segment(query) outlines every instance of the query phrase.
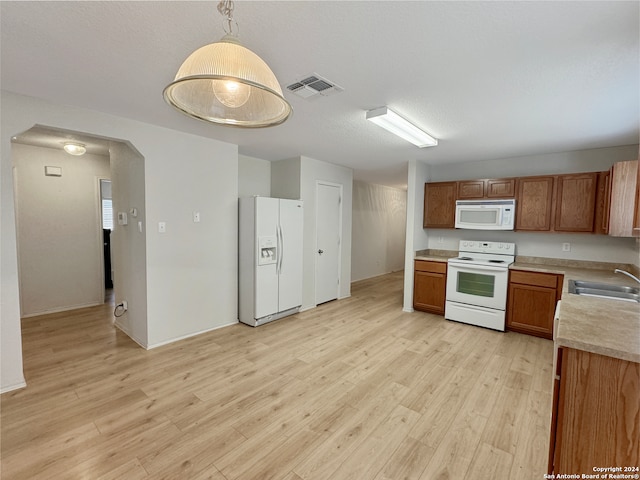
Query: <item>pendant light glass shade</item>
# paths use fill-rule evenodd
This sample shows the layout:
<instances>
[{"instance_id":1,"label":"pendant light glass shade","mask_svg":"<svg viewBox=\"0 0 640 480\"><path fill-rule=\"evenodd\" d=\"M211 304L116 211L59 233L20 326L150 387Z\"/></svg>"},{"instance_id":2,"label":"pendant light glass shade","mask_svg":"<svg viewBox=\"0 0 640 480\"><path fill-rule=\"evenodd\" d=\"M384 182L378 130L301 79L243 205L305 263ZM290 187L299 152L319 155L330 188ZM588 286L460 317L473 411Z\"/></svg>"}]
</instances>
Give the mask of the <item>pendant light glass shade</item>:
<instances>
[{"instance_id":1,"label":"pendant light glass shade","mask_svg":"<svg viewBox=\"0 0 640 480\"><path fill-rule=\"evenodd\" d=\"M86 148L84 144L73 142L68 142L64 143L63 148L67 153L76 156L80 156L86 153Z\"/></svg>"},{"instance_id":2,"label":"pendant light glass shade","mask_svg":"<svg viewBox=\"0 0 640 480\"><path fill-rule=\"evenodd\" d=\"M255 53L241 45L235 36L227 35L218 42L204 46L196 50L183 62L173 82L166 87L163 94L166 101L186 115L206 121L225 125L254 128L273 126L283 123L290 115L292 111L290 104L284 99L281 88L274 74L265 62Z\"/></svg>"}]
</instances>

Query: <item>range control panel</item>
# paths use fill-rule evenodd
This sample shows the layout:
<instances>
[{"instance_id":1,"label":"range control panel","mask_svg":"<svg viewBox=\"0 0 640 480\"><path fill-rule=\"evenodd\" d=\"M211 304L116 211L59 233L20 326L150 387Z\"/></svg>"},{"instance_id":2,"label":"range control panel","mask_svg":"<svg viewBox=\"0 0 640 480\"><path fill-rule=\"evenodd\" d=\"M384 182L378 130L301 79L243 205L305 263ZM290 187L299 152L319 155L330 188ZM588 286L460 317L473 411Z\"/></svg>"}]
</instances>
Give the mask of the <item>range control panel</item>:
<instances>
[{"instance_id":1,"label":"range control panel","mask_svg":"<svg viewBox=\"0 0 640 480\"><path fill-rule=\"evenodd\" d=\"M501 242L471 241L469 240L460 240L459 245L459 251L463 252L488 253L514 255L515 253L515 243Z\"/></svg>"}]
</instances>

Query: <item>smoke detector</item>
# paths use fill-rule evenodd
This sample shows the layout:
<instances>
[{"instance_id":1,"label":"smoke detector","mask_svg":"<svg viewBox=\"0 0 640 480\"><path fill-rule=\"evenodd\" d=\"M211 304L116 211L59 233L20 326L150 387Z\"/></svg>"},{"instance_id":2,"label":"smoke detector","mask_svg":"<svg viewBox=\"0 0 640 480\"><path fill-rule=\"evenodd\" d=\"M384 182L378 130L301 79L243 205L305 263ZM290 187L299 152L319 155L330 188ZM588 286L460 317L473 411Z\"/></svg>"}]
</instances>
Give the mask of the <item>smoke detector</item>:
<instances>
[{"instance_id":1,"label":"smoke detector","mask_svg":"<svg viewBox=\"0 0 640 480\"><path fill-rule=\"evenodd\" d=\"M344 89L336 84L317 74L313 73L304 77L300 80L286 86L287 90L300 97L307 99L320 96L327 96L344 91Z\"/></svg>"}]
</instances>

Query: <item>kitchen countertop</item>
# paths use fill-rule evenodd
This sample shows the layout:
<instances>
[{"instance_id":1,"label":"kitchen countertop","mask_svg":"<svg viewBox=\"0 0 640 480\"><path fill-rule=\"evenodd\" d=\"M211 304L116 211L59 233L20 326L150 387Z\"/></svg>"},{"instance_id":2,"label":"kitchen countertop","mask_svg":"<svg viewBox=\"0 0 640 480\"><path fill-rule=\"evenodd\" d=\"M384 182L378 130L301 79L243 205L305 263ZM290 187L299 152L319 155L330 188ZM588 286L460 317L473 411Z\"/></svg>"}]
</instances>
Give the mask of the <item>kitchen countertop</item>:
<instances>
[{"instance_id":1,"label":"kitchen countertop","mask_svg":"<svg viewBox=\"0 0 640 480\"><path fill-rule=\"evenodd\" d=\"M636 287L640 285L625 275L613 273L613 269L604 270L575 267L533 264L516 262L509 268L520 270L564 274L564 279L560 306L558 330L554 341L558 346L567 347L630 361L640 363L640 303L585 296L568 293L568 280L585 280Z\"/></svg>"},{"instance_id":2,"label":"kitchen countertop","mask_svg":"<svg viewBox=\"0 0 640 480\"><path fill-rule=\"evenodd\" d=\"M435 261L440 262L444 262L446 263L449 258L452 258L450 256L430 255L420 254L422 255L417 255L415 256L415 260Z\"/></svg>"},{"instance_id":3,"label":"kitchen countertop","mask_svg":"<svg viewBox=\"0 0 640 480\"><path fill-rule=\"evenodd\" d=\"M622 274L613 273L615 266L594 262L565 262L561 265L554 264L552 259L534 259L527 257L517 257L515 262L509 269L546 273L563 274L564 278L559 314L560 319L556 336L554 341L558 346L572 348L634 362L640 363L640 303L577 295L568 293L568 280L585 280L636 287L640 285L630 278ZM450 258L457 256L457 252L428 250L416 252L415 260L446 262ZM588 265L598 268L584 268Z\"/></svg>"}]
</instances>

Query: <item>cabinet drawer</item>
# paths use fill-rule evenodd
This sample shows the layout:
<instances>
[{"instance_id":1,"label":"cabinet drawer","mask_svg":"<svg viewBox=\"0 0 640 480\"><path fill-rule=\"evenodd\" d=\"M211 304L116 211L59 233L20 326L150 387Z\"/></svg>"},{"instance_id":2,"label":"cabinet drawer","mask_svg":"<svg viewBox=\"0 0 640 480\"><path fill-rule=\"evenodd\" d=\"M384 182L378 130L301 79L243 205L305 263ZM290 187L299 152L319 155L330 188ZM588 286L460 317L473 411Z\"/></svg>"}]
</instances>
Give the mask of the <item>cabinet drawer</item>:
<instances>
[{"instance_id":1,"label":"cabinet drawer","mask_svg":"<svg viewBox=\"0 0 640 480\"><path fill-rule=\"evenodd\" d=\"M513 283L517 283L535 286L551 288L556 288L558 284L558 276L554 274L538 273L512 270L510 273L510 281Z\"/></svg>"},{"instance_id":2,"label":"cabinet drawer","mask_svg":"<svg viewBox=\"0 0 640 480\"><path fill-rule=\"evenodd\" d=\"M415 263L415 268L414 266L415 271L420 271L436 273L446 273L447 269L447 263L443 262L428 261L420 260L416 260Z\"/></svg>"}]
</instances>

